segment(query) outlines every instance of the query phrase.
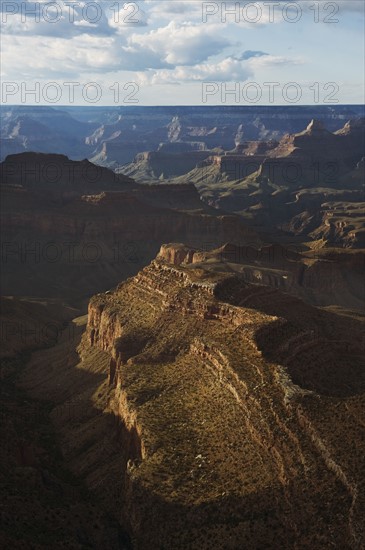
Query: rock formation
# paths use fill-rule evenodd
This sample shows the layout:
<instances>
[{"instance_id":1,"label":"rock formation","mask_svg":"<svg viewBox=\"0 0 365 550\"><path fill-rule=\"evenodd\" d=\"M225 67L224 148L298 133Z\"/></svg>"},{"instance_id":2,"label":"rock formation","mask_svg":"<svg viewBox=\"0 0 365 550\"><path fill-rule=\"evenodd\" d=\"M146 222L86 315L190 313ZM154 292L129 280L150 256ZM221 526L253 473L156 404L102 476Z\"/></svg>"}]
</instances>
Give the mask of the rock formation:
<instances>
[{"instance_id":1,"label":"rock formation","mask_svg":"<svg viewBox=\"0 0 365 550\"><path fill-rule=\"evenodd\" d=\"M124 428L120 452L126 469L122 487L121 519L128 525L136 548L164 547L169 548L292 548L295 543L300 548L361 548L364 543L364 494L362 481L363 461L362 413L365 379L361 356L363 351L362 322L311 307L296 299L264 286L247 284L242 278L199 259L199 252L180 245L162 247L159 257L135 277L119 285L114 292L96 295L90 302L87 331L80 349L83 358L99 349L110 357L108 380L113 390L108 408Z\"/></svg>"}]
</instances>

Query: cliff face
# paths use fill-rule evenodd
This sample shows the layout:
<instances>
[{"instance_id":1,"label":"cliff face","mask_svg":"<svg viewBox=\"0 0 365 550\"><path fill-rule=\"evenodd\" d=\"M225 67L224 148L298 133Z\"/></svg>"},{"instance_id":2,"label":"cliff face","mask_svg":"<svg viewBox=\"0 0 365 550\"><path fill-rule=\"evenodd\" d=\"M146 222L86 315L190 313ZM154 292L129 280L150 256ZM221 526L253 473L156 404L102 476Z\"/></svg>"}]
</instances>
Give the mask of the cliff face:
<instances>
[{"instance_id":1,"label":"cliff face","mask_svg":"<svg viewBox=\"0 0 365 550\"><path fill-rule=\"evenodd\" d=\"M363 251L354 251L350 254L345 251L336 250L318 253L314 252L300 253L300 249L295 247L284 247L278 244L261 246L239 245L232 243L226 243L219 248L204 252L192 249L183 245L162 245L159 256L168 263L176 265L194 263L197 268L208 263L212 269L235 273L247 283L258 285L263 285L286 292L316 306L326 306L335 305L354 309L362 312L365 297L363 281L364 255Z\"/></svg>"},{"instance_id":2,"label":"cliff face","mask_svg":"<svg viewBox=\"0 0 365 550\"><path fill-rule=\"evenodd\" d=\"M329 548L362 548L364 527L361 511L364 500L361 478L363 467L362 409L365 389L365 379L360 359L363 345L361 336L362 322L311 307L276 290L245 283L243 279L208 261L195 262L203 257L181 245L164 246L158 258L136 276L121 284L111 293L97 295L90 302L87 330L81 347L84 358L98 350L109 355L108 381L113 391L108 408L122 425L122 457L125 467L120 515L131 531L136 548L164 547L169 548L259 548L263 546L274 548ZM348 453L349 442L356 451Z\"/></svg>"},{"instance_id":3,"label":"cliff face","mask_svg":"<svg viewBox=\"0 0 365 550\"><path fill-rule=\"evenodd\" d=\"M112 174L114 185L122 187L123 191L108 191L82 195L83 183L67 176L67 185L54 194L42 188L42 184L15 185L16 175L10 177L12 184L6 184L7 177L1 186L2 274L3 293L68 298L80 300L117 283L124 278L134 274L155 256L163 242L174 241L183 241L198 247L207 248L235 239L239 242L260 242L257 234L251 230L235 215L226 215L204 204L193 185L173 185L137 186L119 182L118 176L106 169L106 174ZM74 163L81 171L83 163ZM103 181L108 188L108 181Z\"/></svg>"}]
</instances>

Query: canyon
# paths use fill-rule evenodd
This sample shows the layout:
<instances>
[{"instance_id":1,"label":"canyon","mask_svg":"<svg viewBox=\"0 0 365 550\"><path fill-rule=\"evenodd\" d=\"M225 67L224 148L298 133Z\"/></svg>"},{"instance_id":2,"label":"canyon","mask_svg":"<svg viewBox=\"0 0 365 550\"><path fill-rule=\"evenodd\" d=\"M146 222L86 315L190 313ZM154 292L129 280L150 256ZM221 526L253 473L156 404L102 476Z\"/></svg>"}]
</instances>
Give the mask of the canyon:
<instances>
[{"instance_id":1,"label":"canyon","mask_svg":"<svg viewBox=\"0 0 365 550\"><path fill-rule=\"evenodd\" d=\"M145 151L155 151L163 144L164 148L178 147L184 151L220 148L230 150L243 140L258 140L279 139L286 133L300 132L312 118L321 118L330 131L336 131L349 119L363 116L363 106L319 105L305 107L285 106L248 106L144 107L140 106L102 107L97 106L87 107L12 106L0 105L1 132L0 141L0 161L4 160L7 155L27 151L63 154L75 160L88 159L114 168L132 162L136 154Z\"/></svg>"},{"instance_id":2,"label":"canyon","mask_svg":"<svg viewBox=\"0 0 365 550\"><path fill-rule=\"evenodd\" d=\"M357 118L349 121L341 128L334 132L329 132L321 121L313 119L302 132L286 134L279 140L241 141L232 151L214 152L199 163L188 173L165 177L169 181L177 183L194 183L204 201L213 206L237 213L252 227L267 234L269 239L288 240L294 241L298 238L314 242L320 247L364 248L364 188L365 118ZM145 182L161 174L167 175L171 169L167 160L160 155L158 159L160 163L157 172L154 163L136 157L134 162L123 168L124 173L131 176L137 181ZM179 166L170 154L170 166Z\"/></svg>"},{"instance_id":3,"label":"canyon","mask_svg":"<svg viewBox=\"0 0 365 550\"><path fill-rule=\"evenodd\" d=\"M1 210L1 288L0 421L1 547L18 549L107 548L111 550L189 549L356 549L365 548L364 495L364 301L365 220L364 215L364 115L363 106L264 107L64 108L1 107L0 178Z\"/></svg>"}]
</instances>

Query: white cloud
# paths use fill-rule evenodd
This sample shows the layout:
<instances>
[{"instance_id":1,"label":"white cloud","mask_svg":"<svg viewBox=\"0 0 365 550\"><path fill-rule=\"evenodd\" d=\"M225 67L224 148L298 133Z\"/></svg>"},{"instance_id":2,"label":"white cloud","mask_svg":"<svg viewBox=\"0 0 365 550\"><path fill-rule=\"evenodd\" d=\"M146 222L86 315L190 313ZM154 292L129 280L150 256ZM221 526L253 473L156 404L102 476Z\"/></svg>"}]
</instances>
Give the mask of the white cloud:
<instances>
[{"instance_id":1,"label":"white cloud","mask_svg":"<svg viewBox=\"0 0 365 550\"><path fill-rule=\"evenodd\" d=\"M53 79L55 74L61 78L77 79L84 74L90 72L99 73L122 70L127 71L142 71L149 68L156 69L168 67L167 63L161 60L159 53L137 47L130 46L124 38L113 36L97 36L85 33L68 39L45 36L41 39L31 36L27 37L2 39L2 69L5 77L9 79L42 78L49 78ZM24 59L28 59L25 66Z\"/></svg>"},{"instance_id":2,"label":"white cloud","mask_svg":"<svg viewBox=\"0 0 365 550\"><path fill-rule=\"evenodd\" d=\"M171 84L177 84L185 82L215 81L222 82L227 82L238 81L242 82L248 79L253 73L252 69L245 62L229 57L216 63L212 63L198 64L194 66L181 66L171 70L165 70L150 71L146 73L140 73L137 75L140 82L145 85L148 84L153 85L170 83Z\"/></svg>"},{"instance_id":3,"label":"white cloud","mask_svg":"<svg viewBox=\"0 0 365 550\"><path fill-rule=\"evenodd\" d=\"M69 78L75 78L81 73L92 70L97 72L115 69L119 64L117 52L113 52L112 44L115 40L111 37L103 37L84 34L82 36L74 37L67 40L57 37L53 38L45 36L40 39L30 36L8 40L2 39L2 63L4 72L8 78L24 79L31 77L35 80L43 77L51 79L55 76ZM24 67L24 59L28 60Z\"/></svg>"},{"instance_id":4,"label":"white cloud","mask_svg":"<svg viewBox=\"0 0 365 550\"><path fill-rule=\"evenodd\" d=\"M193 65L201 62L207 59L211 56L219 53L231 43L225 38L219 35L220 28L214 25L201 26L185 24L179 25L174 22L170 22L167 26L149 32L144 34L133 34L128 40L130 45L134 46L138 46L147 52L151 51L160 55L162 60L171 65Z\"/></svg>"},{"instance_id":5,"label":"white cloud","mask_svg":"<svg viewBox=\"0 0 365 550\"><path fill-rule=\"evenodd\" d=\"M252 57L246 62L253 70L261 68L266 68L284 65L284 66L293 65L300 65L305 63L304 59L300 58L294 58L283 56L277 56L265 54L267 55Z\"/></svg>"}]
</instances>

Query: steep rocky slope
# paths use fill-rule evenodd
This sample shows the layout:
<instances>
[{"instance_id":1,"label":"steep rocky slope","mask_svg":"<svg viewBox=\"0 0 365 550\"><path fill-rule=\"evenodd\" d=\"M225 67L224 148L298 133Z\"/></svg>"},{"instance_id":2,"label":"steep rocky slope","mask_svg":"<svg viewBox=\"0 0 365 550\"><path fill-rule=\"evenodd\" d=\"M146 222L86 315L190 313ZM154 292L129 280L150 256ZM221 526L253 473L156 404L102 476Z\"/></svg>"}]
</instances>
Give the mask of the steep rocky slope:
<instances>
[{"instance_id":1,"label":"steep rocky slope","mask_svg":"<svg viewBox=\"0 0 365 550\"><path fill-rule=\"evenodd\" d=\"M124 283L111 295L96 296L90 303L87 336L91 345L108 352L111 356L109 378L116 389L110 408L125 425L129 433L129 453L125 483L124 515L129 520L139 548L147 548L149 539L156 540L156 546L209 548L213 540L216 548L261 547L290 548L300 532L304 535L297 547L361 547L364 528L361 507L365 500L361 485L361 451L348 456L345 443L354 440L362 446L361 403L365 388L365 374L362 361L361 323L345 321L333 314L316 310L278 292L259 286L248 286L240 279L209 268L209 264L191 264L192 256L174 256L174 266L170 264L171 253L163 249L158 259L131 281ZM309 518L318 506L324 514L309 524ZM150 529L146 526L152 506L155 520ZM336 426L332 426L331 415L336 410ZM353 424L351 434L347 433L348 422Z\"/></svg>"},{"instance_id":2,"label":"steep rocky slope","mask_svg":"<svg viewBox=\"0 0 365 550\"><path fill-rule=\"evenodd\" d=\"M277 147L268 152L268 156L259 171L259 177L268 178L272 183L290 185L292 179L297 188L301 185L318 186L318 183L330 183L332 187L336 188L341 176L354 169L363 156L365 147L365 118L348 121L344 127L335 133L329 132L319 120L312 120L304 131L296 134L284 136ZM290 169L291 165L296 171ZM274 163L271 159L277 159Z\"/></svg>"},{"instance_id":3,"label":"steep rocky slope","mask_svg":"<svg viewBox=\"0 0 365 550\"><path fill-rule=\"evenodd\" d=\"M23 386L36 397L46 392L57 405L52 416L60 434L67 464L113 512L122 524L128 527L135 549L166 548L220 549L263 548L361 549L364 544L364 414L365 374L361 357L363 350L363 317L317 309L274 289L245 282L239 274L226 271L226 265L213 264L199 252L180 245L164 246L156 260L134 277L119 285L115 291L97 295L90 302L87 329L75 354L65 356L65 345L35 355L23 378ZM60 413L78 397L77 422ZM114 417L115 428L102 422ZM50 359L56 365L50 376L48 372Z\"/></svg>"},{"instance_id":4,"label":"steep rocky slope","mask_svg":"<svg viewBox=\"0 0 365 550\"><path fill-rule=\"evenodd\" d=\"M206 153L207 157L210 149L210 156L205 162L201 162L199 167L201 174L206 166L216 166L216 179L234 181L243 179L255 172L261 180L269 180L272 184L288 186L292 188L298 188L305 184L312 187L316 184L329 183L336 188L341 176L354 169L364 155L365 133L365 118L359 118L348 121L344 126L334 133L328 130L320 120L312 119L304 130L296 133L285 133L279 141L272 140L262 138L257 141L248 141L241 139L236 142L235 146L219 148L219 144L215 144L216 152L211 146ZM127 170L134 170L134 176L139 179L138 170L143 170L137 157ZM199 170L193 169L194 174L189 174L189 165L187 164L185 173L190 182L199 177ZM150 178L154 176L150 173Z\"/></svg>"}]
</instances>

